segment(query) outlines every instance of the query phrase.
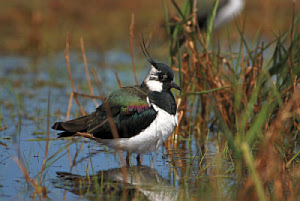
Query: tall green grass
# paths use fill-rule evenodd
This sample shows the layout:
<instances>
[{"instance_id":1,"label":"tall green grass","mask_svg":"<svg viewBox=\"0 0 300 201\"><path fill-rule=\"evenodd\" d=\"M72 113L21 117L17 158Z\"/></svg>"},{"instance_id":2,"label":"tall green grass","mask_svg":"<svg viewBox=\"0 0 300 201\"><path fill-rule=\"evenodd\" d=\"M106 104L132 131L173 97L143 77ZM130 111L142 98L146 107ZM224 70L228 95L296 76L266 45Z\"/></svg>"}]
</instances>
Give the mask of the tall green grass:
<instances>
[{"instance_id":1,"label":"tall green grass","mask_svg":"<svg viewBox=\"0 0 300 201\"><path fill-rule=\"evenodd\" d=\"M249 195L249 199L255 199L266 200L271 197L278 199L293 199L297 190L293 182L299 181L299 177L294 177L292 172L299 168L300 128L299 120L300 94L299 80L300 72L300 36L297 24L299 24L299 16L291 16L291 23L290 28L285 34L275 35L271 42L265 42L256 36L251 42L246 37L244 24L236 25L239 35L239 48L236 53L232 48L234 44L229 40L229 52L223 52L213 35L213 22L219 1L215 1L213 12L208 19L206 33L200 31L197 27L197 22L190 16L194 16L193 1L186 0L181 11L177 4L172 0L174 8L177 12L179 20L170 23L168 11L164 5L164 9L169 36L170 62L174 68L178 70L183 90L180 97L183 101L179 107L183 113L183 118L190 121L181 121L179 126L182 130L181 134L185 136L184 127L197 125L202 132L202 136L207 134L206 130L217 130L223 132L222 138L229 147L228 152L234 160L235 171L239 180L244 181L244 190L238 195L242 198L245 194ZM181 48L180 40L185 40ZM285 175L283 180L280 175ZM265 56L271 53L271 57Z\"/></svg>"}]
</instances>

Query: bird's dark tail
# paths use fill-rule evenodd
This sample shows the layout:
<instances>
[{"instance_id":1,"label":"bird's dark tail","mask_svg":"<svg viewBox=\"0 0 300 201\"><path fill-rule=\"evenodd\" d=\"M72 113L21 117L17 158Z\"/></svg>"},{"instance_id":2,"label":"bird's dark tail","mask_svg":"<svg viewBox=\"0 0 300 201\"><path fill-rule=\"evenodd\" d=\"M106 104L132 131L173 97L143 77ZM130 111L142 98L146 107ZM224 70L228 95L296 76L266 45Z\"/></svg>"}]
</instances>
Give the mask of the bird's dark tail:
<instances>
[{"instance_id":1,"label":"bird's dark tail","mask_svg":"<svg viewBox=\"0 0 300 201\"><path fill-rule=\"evenodd\" d=\"M64 131L66 131L58 134L59 136L57 137L67 137L72 136L77 132L86 132L87 130L88 124L90 117L90 115L85 116L79 117L79 118L64 122L57 122L53 124L52 129L57 130Z\"/></svg>"}]
</instances>

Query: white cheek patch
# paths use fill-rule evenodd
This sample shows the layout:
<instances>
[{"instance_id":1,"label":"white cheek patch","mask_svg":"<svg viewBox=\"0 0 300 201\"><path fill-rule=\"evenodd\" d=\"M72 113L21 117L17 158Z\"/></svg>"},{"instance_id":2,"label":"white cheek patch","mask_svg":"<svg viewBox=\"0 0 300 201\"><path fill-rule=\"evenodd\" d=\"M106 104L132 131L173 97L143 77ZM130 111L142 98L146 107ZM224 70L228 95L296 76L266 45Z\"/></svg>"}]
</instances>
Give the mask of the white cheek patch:
<instances>
[{"instance_id":1,"label":"white cheek patch","mask_svg":"<svg viewBox=\"0 0 300 201\"><path fill-rule=\"evenodd\" d=\"M160 92L162 91L163 83L157 80L157 74L161 71L159 71L154 67L152 65L149 73L144 82L145 82L145 83L149 89L149 90L154 91Z\"/></svg>"},{"instance_id":2,"label":"white cheek patch","mask_svg":"<svg viewBox=\"0 0 300 201\"><path fill-rule=\"evenodd\" d=\"M163 87L163 83L155 80L148 80L147 79L146 84L149 89L149 90L154 91L161 92Z\"/></svg>"}]
</instances>

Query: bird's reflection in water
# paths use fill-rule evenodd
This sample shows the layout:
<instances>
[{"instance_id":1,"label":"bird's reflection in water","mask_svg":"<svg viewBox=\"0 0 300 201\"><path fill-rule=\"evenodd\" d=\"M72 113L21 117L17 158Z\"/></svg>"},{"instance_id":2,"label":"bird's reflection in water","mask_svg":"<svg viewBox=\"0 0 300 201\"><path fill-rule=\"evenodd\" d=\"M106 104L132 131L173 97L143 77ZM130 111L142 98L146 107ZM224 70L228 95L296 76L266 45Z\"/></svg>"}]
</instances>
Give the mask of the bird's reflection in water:
<instances>
[{"instance_id":1,"label":"bird's reflection in water","mask_svg":"<svg viewBox=\"0 0 300 201\"><path fill-rule=\"evenodd\" d=\"M131 200L136 197L139 200L176 200L178 194L177 189L171 186L169 182L165 179L154 169L147 166L134 166L130 167L126 167L126 171L124 175L124 168L117 168L106 170L100 170L97 174L84 176L65 172L57 172L57 178L53 182L55 187L67 190L77 195L93 200L97 198L103 200L116 200L128 198L124 200Z\"/></svg>"}]
</instances>

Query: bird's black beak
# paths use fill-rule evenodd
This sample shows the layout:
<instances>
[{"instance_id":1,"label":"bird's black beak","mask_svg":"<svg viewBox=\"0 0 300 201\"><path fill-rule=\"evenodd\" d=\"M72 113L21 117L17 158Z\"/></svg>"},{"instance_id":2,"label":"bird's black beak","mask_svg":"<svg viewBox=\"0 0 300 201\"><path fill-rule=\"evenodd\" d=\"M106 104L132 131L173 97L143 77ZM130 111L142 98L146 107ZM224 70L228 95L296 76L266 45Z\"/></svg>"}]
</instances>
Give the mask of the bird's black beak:
<instances>
[{"instance_id":1,"label":"bird's black beak","mask_svg":"<svg viewBox=\"0 0 300 201\"><path fill-rule=\"evenodd\" d=\"M173 80L170 84L170 88L174 88L178 90L182 90L181 89Z\"/></svg>"}]
</instances>

